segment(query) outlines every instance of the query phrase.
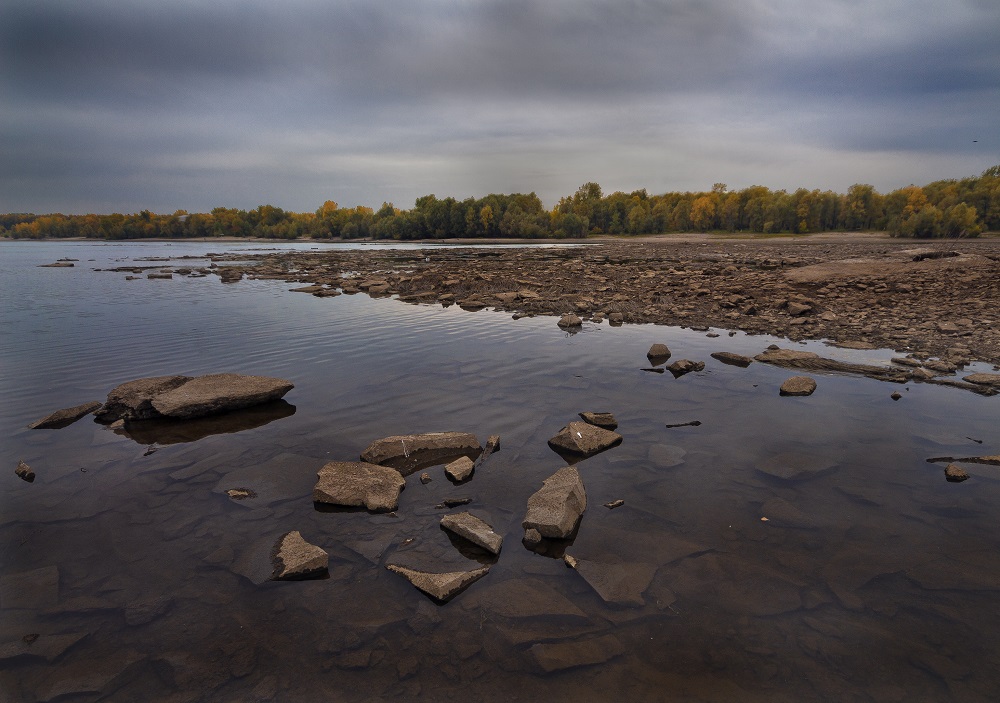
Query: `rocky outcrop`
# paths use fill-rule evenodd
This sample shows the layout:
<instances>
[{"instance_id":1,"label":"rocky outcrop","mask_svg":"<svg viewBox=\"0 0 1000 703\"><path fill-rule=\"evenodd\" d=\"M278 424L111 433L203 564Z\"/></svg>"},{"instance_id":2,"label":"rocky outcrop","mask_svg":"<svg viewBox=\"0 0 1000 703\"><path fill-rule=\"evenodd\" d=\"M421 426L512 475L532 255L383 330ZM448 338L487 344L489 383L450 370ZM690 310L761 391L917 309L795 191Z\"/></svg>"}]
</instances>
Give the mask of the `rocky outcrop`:
<instances>
[{"instance_id":1,"label":"rocky outcrop","mask_svg":"<svg viewBox=\"0 0 1000 703\"><path fill-rule=\"evenodd\" d=\"M800 376L795 376L784 381L781 385L779 391L780 395L785 396L809 396L814 392L817 386L816 381L810 377Z\"/></svg>"},{"instance_id":2,"label":"rocky outcrop","mask_svg":"<svg viewBox=\"0 0 1000 703\"><path fill-rule=\"evenodd\" d=\"M362 452L361 459L366 462L392 467L400 471L404 476L427 467L452 461L463 456L476 460L483 450L474 434L460 432L440 432L432 433L392 436L377 440Z\"/></svg>"},{"instance_id":3,"label":"rocky outcrop","mask_svg":"<svg viewBox=\"0 0 1000 703\"><path fill-rule=\"evenodd\" d=\"M362 462L346 462L336 461L325 464L317 473L318 480L313 491L314 502L353 507L364 507L372 511L393 511L398 505L398 497L405 484L403 476L393 468Z\"/></svg>"},{"instance_id":4,"label":"rocky outcrop","mask_svg":"<svg viewBox=\"0 0 1000 703\"><path fill-rule=\"evenodd\" d=\"M561 429L555 436L548 440L549 446L557 452L587 458L616 445L622 442L622 435L581 421L573 421Z\"/></svg>"},{"instance_id":5,"label":"rocky outcrop","mask_svg":"<svg viewBox=\"0 0 1000 703\"><path fill-rule=\"evenodd\" d=\"M578 415L588 424L611 431L617 429L618 425L616 418L611 412L582 412Z\"/></svg>"},{"instance_id":6,"label":"rocky outcrop","mask_svg":"<svg viewBox=\"0 0 1000 703\"><path fill-rule=\"evenodd\" d=\"M411 582L415 587L439 601L448 601L467 587L487 574L490 569L489 565L474 570L442 573L425 572L394 564L389 564L385 567L390 571L401 575Z\"/></svg>"},{"instance_id":7,"label":"rocky outcrop","mask_svg":"<svg viewBox=\"0 0 1000 703\"><path fill-rule=\"evenodd\" d=\"M491 526L468 512L443 516L441 520L441 527L471 542L496 555L500 554L503 538L494 531Z\"/></svg>"},{"instance_id":8,"label":"rocky outcrop","mask_svg":"<svg viewBox=\"0 0 1000 703\"><path fill-rule=\"evenodd\" d=\"M28 429L60 429L70 425L86 415L93 412L102 406L101 401L94 401L69 408L58 410L28 425Z\"/></svg>"},{"instance_id":9,"label":"rocky outcrop","mask_svg":"<svg viewBox=\"0 0 1000 703\"><path fill-rule=\"evenodd\" d=\"M275 545L272 555L272 563L273 567L272 580L300 580L319 577L327 574L329 557L326 551L319 547L306 542L298 531L291 531L282 536Z\"/></svg>"},{"instance_id":10,"label":"rocky outcrop","mask_svg":"<svg viewBox=\"0 0 1000 703\"><path fill-rule=\"evenodd\" d=\"M554 539L565 539L572 536L587 506L587 499L584 485L576 467L563 467L543 482L543 486L528 499L527 512L522 524L525 531L534 530L541 538Z\"/></svg>"},{"instance_id":11,"label":"rocky outcrop","mask_svg":"<svg viewBox=\"0 0 1000 703\"><path fill-rule=\"evenodd\" d=\"M291 382L279 378L222 373L198 377L168 376L139 379L122 384L111 390L103 406L95 413L99 422L109 424L121 419L128 421L167 418L183 420L218 414L278 400L295 386Z\"/></svg>"}]
</instances>

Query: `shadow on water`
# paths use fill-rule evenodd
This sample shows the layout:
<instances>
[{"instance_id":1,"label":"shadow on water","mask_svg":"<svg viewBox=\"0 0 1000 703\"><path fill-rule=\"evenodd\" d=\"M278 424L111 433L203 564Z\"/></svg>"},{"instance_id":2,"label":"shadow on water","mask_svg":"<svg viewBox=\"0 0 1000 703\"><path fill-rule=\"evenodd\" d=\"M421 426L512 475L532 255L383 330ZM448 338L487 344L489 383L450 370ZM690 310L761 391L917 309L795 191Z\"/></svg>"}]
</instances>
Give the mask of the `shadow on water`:
<instances>
[{"instance_id":1,"label":"shadow on water","mask_svg":"<svg viewBox=\"0 0 1000 703\"><path fill-rule=\"evenodd\" d=\"M128 422L125 426L114 430L116 434L130 439L142 445L169 445L195 442L213 435L230 434L258 428L275 421L290 417L295 414L297 408L283 399L272 402L224 414L189 420L148 420Z\"/></svg>"}]
</instances>

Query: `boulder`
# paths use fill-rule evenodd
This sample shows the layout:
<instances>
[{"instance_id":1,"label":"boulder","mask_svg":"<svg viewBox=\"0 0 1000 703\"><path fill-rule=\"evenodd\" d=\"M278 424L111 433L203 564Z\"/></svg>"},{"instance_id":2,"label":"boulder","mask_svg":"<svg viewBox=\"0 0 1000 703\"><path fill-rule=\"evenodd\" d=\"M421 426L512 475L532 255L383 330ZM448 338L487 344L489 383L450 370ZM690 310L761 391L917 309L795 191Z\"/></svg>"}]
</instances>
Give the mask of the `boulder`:
<instances>
[{"instance_id":1,"label":"boulder","mask_svg":"<svg viewBox=\"0 0 1000 703\"><path fill-rule=\"evenodd\" d=\"M557 323L559 327L564 329L577 328L582 326L583 320L578 316L574 314L564 314Z\"/></svg>"},{"instance_id":2,"label":"boulder","mask_svg":"<svg viewBox=\"0 0 1000 703\"><path fill-rule=\"evenodd\" d=\"M664 362L671 356L671 352L665 344L659 343L654 343L647 352L647 357L652 362Z\"/></svg>"},{"instance_id":3,"label":"boulder","mask_svg":"<svg viewBox=\"0 0 1000 703\"><path fill-rule=\"evenodd\" d=\"M543 486L528 499L527 512L522 524L525 531L535 530L541 537L551 539L567 539L573 534L587 506L587 501L585 487L577 470L572 466L562 468L543 482Z\"/></svg>"},{"instance_id":4,"label":"boulder","mask_svg":"<svg viewBox=\"0 0 1000 703\"><path fill-rule=\"evenodd\" d=\"M460 432L440 432L386 437L375 441L362 452L361 459L366 462L388 466L398 470L405 476L427 467L443 463L447 463L462 456L475 460L483 450L474 434Z\"/></svg>"},{"instance_id":5,"label":"boulder","mask_svg":"<svg viewBox=\"0 0 1000 703\"><path fill-rule=\"evenodd\" d=\"M457 482L468 479L473 473L475 466L474 462L467 457L463 456L456 460L447 464L445 468L446 475L451 479Z\"/></svg>"},{"instance_id":6,"label":"boulder","mask_svg":"<svg viewBox=\"0 0 1000 703\"><path fill-rule=\"evenodd\" d=\"M291 531L280 537L274 548L272 555L273 572L271 576L272 580L298 580L321 577L327 573L329 557L326 551L319 547L306 542L298 531Z\"/></svg>"},{"instance_id":7,"label":"boulder","mask_svg":"<svg viewBox=\"0 0 1000 703\"><path fill-rule=\"evenodd\" d=\"M575 558L567 554L563 557L567 565L578 572L607 604L629 607L642 607L645 603L642 596L650 584L656 571L656 565L644 563L607 563Z\"/></svg>"},{"instance_id":8,"label":"boulder","mask_svg":"<svg viewBox=\"0 0 1000 703\"><path fill-rule=\"evenodd\" d=\"M608 317L609 324L613 326L621 326L624 322L624 316L622 313L612 312Z\"/></svg>"},{"instance_id":9,"label":"boulder","mask_svg":"<svg viewBox=\"0 0 1000 703\"><path fill-rule=\"evenodd\" d=\"M586 423L592 425L611 431L617 429L618 425L616 418L611 412L582 412L578 414Z\"/></svg>"},{"instance_id":10,"label":"boulder","mask_svg":"<svg viewBox=\"0 0 1000 703\"><path fill-rule=\"evenodd\" d=\"M743 356L735 353L722 351L724 352L715 352L710 355L713 358L725 364L746 368L754 361L749 357Z\"/></svg>"},{"instance_id":11,"label":"boulder","mask_svg":"<svg viewBox=\"0 0 1000 703\"><path fill-rule=\"evenodd\" d=\"M315 502L346 506L362 506L372 511L391 511L397 508L399 494L406 484L403 476L393 468L362 462L346 462L336 461L325 464L317 473L318 480L313 491L313 498Z\"/></svg>"},{"instance_id":12,"label":"boulder","mask_svg":"<svg viewBox=\"0 0 1000 703\"><path fill-rule=\"evenodd\" d=\"M101 401L94 401L69 408L58 410L28 425L28 429L59 429L67 426L75 422L86 415L93 412L102 406Z\"/></svg>"},{"instance_id":13,"label":"boulder","mask_svg":"<svg viewBox=\"0 0 1000 703\"><path fill-rule=\"evenodd\" d=\"M809 396L814 392L817 386L816 382L812 378L801 376L796 376L788 379L781 384L779 391L780 395L785 396Z\"/></svg>"},{"instance_id":14,"label":"boulder","mask_svg":"<svg viewBox=\"0 0 1000 703\"><path fill-rule=\"evenodd\" d=\"M196 377L175 388L157 395L152 400L152 407L163 416L178 419L187 419L226 412L278 400L295 386L289 381L279 378L222 373Z\"/></svg>"},{"instance_id":15,"label":"boulder","mask_svg":"<svg viewBox=\"0 0 1000 703\"><path fill-rule=\"evenodd\" d=\"M705 368L704 362L698 361L693 361L686 359L681 359L668 366L667 369L672 373L675 378L679 377L688 373L700 371Z\"/></svg>"},{"instance_id":16,"label":"boulder","mask_svg":"<svg viewBox=\"0 0 1000 703\"><path fill-rule=\"evenodd\" d=\"M966 471L954 464L948 464L945 469L945 476L947 481L952 482L961 482L968 479L969 475Z\"/></svg>"},{"instance_id":17,"label":"boulder","mask_svg":"<svg viewBox=\"0 0 1000 703\"><path fill-rule=\"evenodd\" d=\"M494 532L491 526L468 512L442 516L441 527L458 535L496 555L500 553L503 540L501 536Z\"/></svg>"},{"instance_id":18,"label":"boulder","mask_svg":"<svg viewBox=\"0 0 1000 703\"><path fill-rule=\"evenodd\" d=\"M447 601L489 572L490 566L485 566L474 570L443 573L435 573L420 571L399 565L393 564L387 564L386 568L407 578L415 587L439 601Z\"/></svg>"},{"instance_id":19,"label":"boulder","mask_svg":"<svg viewBox=\"0 0 1000 703\"><path fill-rule=\"evenodd\" d=\"M580 421L573 421L561 429L555 436L548 440L549 446L556 451L581 456L585 458L596 454L620 443L623 439L620 434Z\"/></svg>"},{"instance_id":20,"label":"boulder","mask_svg":"<svg viewBox=\"0 0 1000 703\"><path fill-rule=\"evenodd\" d=\"M35 477L35 473L30 466L21 460L19 460L15 470L16 475L23 480L30 483L34 481Z\"/></svg>"}]
</instances>

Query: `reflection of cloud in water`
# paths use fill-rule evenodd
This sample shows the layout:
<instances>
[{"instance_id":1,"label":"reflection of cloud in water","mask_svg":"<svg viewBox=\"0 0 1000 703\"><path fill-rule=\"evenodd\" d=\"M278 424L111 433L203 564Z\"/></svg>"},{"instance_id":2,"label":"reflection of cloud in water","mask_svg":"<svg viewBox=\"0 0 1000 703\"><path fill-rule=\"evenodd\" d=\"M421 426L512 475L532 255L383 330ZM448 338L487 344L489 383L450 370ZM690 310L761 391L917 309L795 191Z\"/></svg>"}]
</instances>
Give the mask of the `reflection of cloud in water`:
<instances>
[{"instance_id":1,"label":"reflection of cloud in water","mask_svg":"<svg viewBox=\"0 0 1000 703\"><path fill-rule=\"evenodd\" d=\"M193 442L212 435L234 433L256 428L293 415L297 408L283 399L223 414L188 420L149 420L128 422L125 427L114 430L118 434L129 438L142 445L158 444L164 445Z\"/></svg>"}]
</instances>

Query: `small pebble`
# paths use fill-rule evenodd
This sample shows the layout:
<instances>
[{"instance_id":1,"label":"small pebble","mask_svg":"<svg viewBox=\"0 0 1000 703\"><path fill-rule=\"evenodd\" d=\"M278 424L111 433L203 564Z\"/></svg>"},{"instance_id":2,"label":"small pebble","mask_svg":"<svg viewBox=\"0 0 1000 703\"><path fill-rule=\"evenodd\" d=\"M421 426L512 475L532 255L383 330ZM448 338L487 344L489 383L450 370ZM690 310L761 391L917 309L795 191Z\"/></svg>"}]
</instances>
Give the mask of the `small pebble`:
<instances>
[{"instance_id":1,"label":"small pebble","mask_svg":"<svg viewBox=\"0 0 1000 703\"><path fill-rule=\"evenodd\" d=\"M35 474L31 467L21 460L20 459L15 469L16 475L26 482L33 482L35 478Z\"/></svg>"}]
</instances>

